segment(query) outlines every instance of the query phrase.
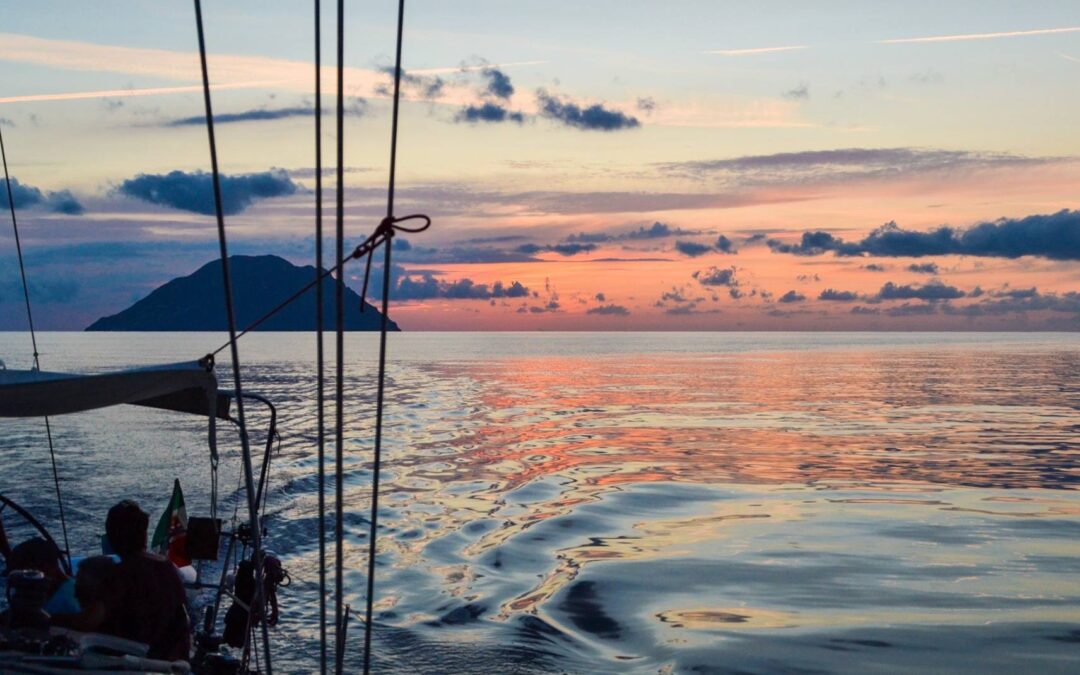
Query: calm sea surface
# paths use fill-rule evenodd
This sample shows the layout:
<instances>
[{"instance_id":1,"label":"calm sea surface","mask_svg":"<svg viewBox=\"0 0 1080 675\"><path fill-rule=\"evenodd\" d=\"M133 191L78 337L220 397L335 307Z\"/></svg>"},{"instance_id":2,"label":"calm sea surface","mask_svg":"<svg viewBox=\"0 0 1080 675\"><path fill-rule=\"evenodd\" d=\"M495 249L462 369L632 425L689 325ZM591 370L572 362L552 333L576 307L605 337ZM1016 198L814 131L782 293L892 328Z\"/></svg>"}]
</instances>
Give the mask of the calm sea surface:
<instances>
[{"instance_id":1,"label":"calm sea surface","mask_svg":"<svg viewBox=\"0 0 1080 675\"><path fill-rule=\"evenodd\" d=\"M421 333L391 335L385 460L381 496L374 662L377 670L414 673L939 672L1080 672L1080 336L1067 334ZM208 512L209 474L205 419L128 407L52 419L72 548L93 553L109 505L132 496L157 518L179 476L192 516ZM317 663L317 512L313 335L253 334L240 343L247 388L271 398L280 410L282 445L273 460L268 545L282 557L294 583L282 591L283 617L274 634L278 670L304 672ZM346 481L346 601L362 611L365 585L376 335L348 335ZM222 341L217 334L97 334L39 335L44 369L92 372L128 365L196 359ZM42 421L0 420L0 491L35 510L60 536ZM238 474L237 447L225 428L221 483L227 516ZM0 357L11 367L27 367L30 349L26 334L0 334ZM362 658L362 612L351 624L347 652L353 671ZM220 363L218 376L231 387L229 364ZM252 409L252 428L267 419Z\"/></svg>"}]
</instances>

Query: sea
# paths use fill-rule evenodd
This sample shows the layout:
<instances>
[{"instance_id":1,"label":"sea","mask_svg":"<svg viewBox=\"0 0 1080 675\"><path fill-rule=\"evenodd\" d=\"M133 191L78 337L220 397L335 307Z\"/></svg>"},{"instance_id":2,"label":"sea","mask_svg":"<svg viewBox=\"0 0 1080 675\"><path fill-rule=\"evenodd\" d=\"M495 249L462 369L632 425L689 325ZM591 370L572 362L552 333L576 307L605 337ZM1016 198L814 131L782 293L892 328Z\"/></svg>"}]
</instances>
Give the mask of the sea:
<instances>
[{"instance_id":1,"label":"sea","mask_svg":"<svg viewBox=\"0 0 1080 675\"><path fill-rule=\"evenodd\" d=\"M375 582L372 665L377 673L1076 673L1080 663L1080 335L1063 333L403 333L390 334ZM281 621L271 631L276 672L311 672L319 664L319 508L314 335L307 333L256 333L240 340L243 385L276 404L280 439L274 441L267 498L267 544L283 562L292 582L280 590ZM122 498L136 498L156 521L179 478L190 515L210 515L211 468L205 418L130 406L52 418L51 424L70 547L77 553L97 553L107 508ZM344 388L344 601L350 608L345 645L346 673L362 665L378 335L354 332L346 336ZM45 333L38 336L43 370L84 372L197 359L224 341L215 333ZM58 539L62 536L43 420L0 420L0 492L33 511ZM236 430L220 426L219 517L236 514L240 456ZM9 369L29 366L31 349L26 333L0 333L0 355ZM266 442L267 409L251 403L248 424L256 450ZM326 505L334 504L333 427L328 425ZM233 387L227 350L216 367L223 387ZM327 393L333 394L333 342L327 336Z\"/></svg>"}]
</instances>

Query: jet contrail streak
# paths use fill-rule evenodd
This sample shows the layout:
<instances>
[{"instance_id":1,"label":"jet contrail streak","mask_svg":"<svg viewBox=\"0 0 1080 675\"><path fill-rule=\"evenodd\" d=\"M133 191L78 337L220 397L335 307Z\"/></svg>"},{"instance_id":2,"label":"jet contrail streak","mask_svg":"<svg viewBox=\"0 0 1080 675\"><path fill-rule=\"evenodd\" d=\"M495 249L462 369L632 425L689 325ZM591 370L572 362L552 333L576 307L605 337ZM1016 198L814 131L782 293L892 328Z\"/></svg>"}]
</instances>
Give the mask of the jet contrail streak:
<instances>
[{"instance_id":1,"label":"jet contrail streak","mask_svg":"<svg viewBox=\"0 0 1080 675\"><path fill-rule=\"evenodd\" d=\"M123 89L45 94L39 94L5 97L0 97L0 104L53 101L62 101L101 98L116 98L161 95L202 91L202 85L181 86L134 89ZM214 85L210 88L218 90L268 87L280 84L280 81L257 81L253 82L226 83Z\"/></svg>"},{"instance_id":2,"label":"jet contrail streak","mask_svg":"<svg viewBox=\"0 0 1080 675\"><path fill-rule=\"evenodd\" d=\"M1015 37L1045 35L1080 32L1080 27L1066 27L1062 28L1040 29L1033 30L954 35L896 39L880 40L878 44L902 44L981 40Z\"/></svg>"}]
</instances>

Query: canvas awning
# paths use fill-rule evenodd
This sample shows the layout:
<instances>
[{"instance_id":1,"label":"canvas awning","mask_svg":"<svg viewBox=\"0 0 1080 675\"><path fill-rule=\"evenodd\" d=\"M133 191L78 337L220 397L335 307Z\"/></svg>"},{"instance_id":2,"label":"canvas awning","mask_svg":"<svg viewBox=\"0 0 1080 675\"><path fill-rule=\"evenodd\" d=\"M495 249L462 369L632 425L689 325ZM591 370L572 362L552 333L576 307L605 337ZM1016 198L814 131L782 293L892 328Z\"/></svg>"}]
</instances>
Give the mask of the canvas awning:
<instances>
[{"instance_id":1,"label":"canvas awning","mask_svg":"<svg viewBox=\"0 0 1080 675\"><path fill-rule=\"evenodd\" d=\"M214 369L203 362L185 362L150 366L96 374L76 374L0 369L0 417L32 417L60 415L124 404L140 405L176 411L229 419L230 394L218 391Z\"/></svg>"}]
</instances>

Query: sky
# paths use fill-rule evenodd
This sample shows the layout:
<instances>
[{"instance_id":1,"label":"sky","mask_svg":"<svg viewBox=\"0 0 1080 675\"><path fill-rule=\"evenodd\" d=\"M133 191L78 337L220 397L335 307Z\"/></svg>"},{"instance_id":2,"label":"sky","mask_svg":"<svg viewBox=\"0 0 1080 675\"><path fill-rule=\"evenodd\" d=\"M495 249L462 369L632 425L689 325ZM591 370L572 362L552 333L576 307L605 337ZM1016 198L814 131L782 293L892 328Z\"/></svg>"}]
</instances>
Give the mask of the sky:
<instances>
[{"instance_id":1,"label":"sky","mask_svg":"<svg viewBox=\"0 0 1080 675\"><path fill-rule=\"evenodd\" d=\"M395 240L391 316L406 330L1074 330L1080 327L1080 2L789 2L482 0L408 0L406 17L396 213L428 213L431 230ZM37 327L48 330L80 330L101 316L118 312L172 278L189 274L218 255L194 18L191 4L109 0L92 3L43 0L5 8L0 34L0 115ZM204 0L203 9L231 254L277 254L303 266L314 263L314 31L312 3L277 0ZM396 4L346 2L345 91L345 207L348 244L360 243L385 213ZM334 4L323 2L325 231L333 232L334 80ZM0 227L0 330L23 330L26 322L10 222ZM357 262L346 273L358 290L363 267Z\"/></svg>"}]
</instances>

